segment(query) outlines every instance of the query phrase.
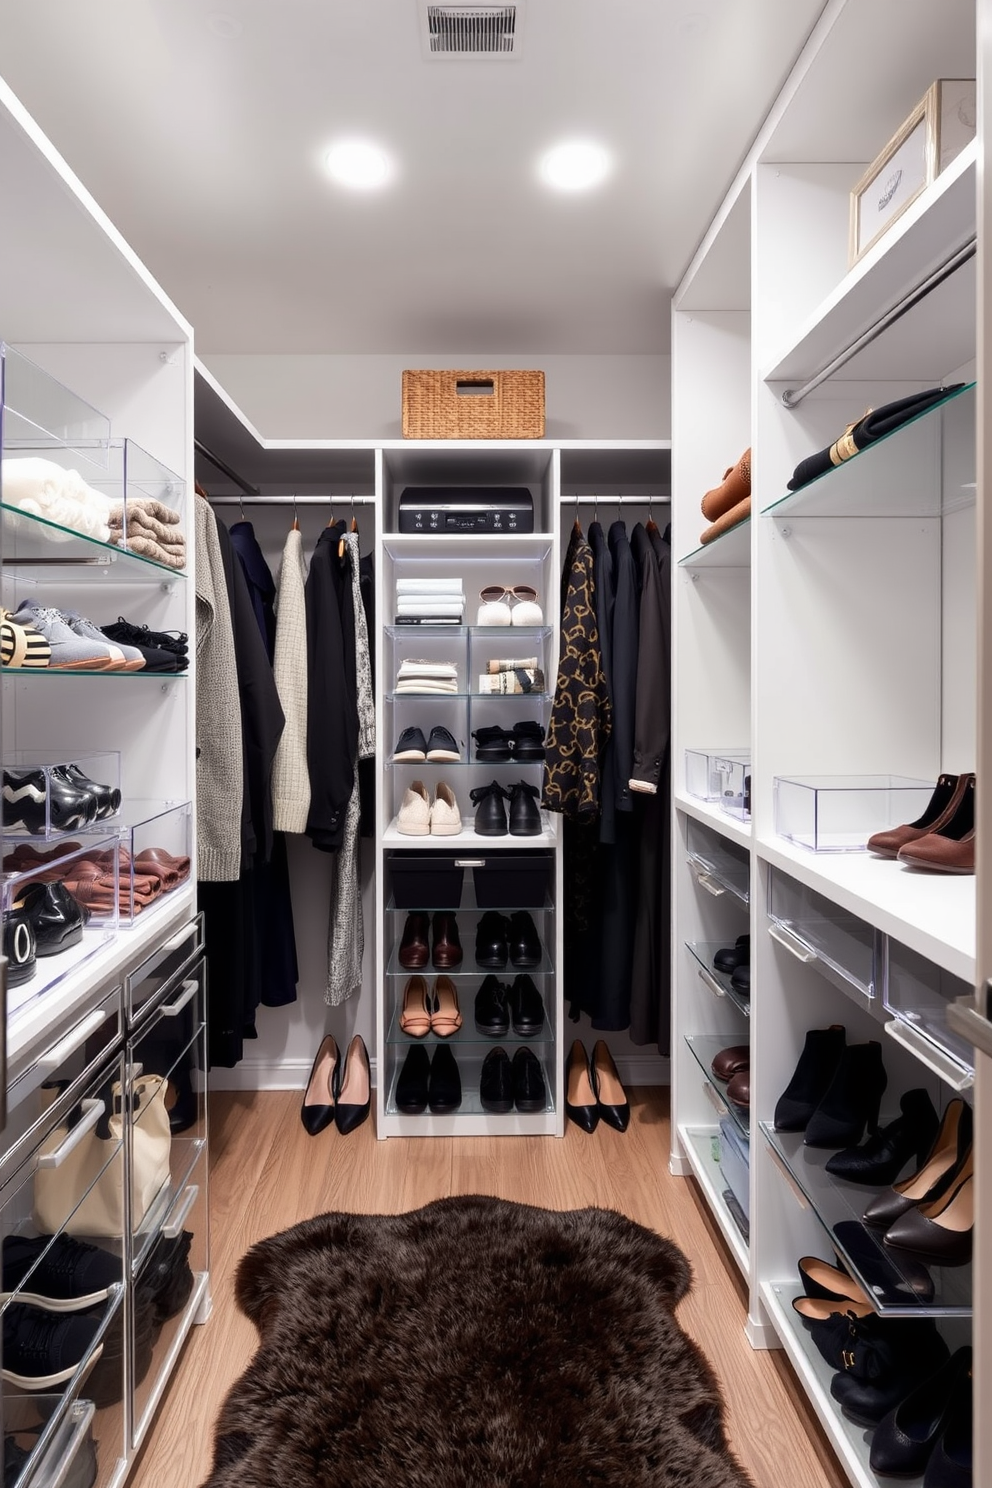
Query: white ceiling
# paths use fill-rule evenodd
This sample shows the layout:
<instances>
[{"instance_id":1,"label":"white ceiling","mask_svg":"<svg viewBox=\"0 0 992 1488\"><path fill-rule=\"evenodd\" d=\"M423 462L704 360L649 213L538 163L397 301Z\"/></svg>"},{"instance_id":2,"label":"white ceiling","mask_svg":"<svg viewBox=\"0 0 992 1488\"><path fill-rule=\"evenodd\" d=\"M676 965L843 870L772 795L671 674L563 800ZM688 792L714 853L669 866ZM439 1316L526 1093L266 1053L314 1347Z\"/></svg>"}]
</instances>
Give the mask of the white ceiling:
<instances>
[{"instance_id":1,"label":"white ceiling","mask_svg":"<svg viewBox=\"0 0 992 1488\"><path fill-rule=\"evenodd\" d=\"M668 349L670 294L823 5L823 0L527 0L521 59L512 62L423 60L415 0L0 0L0 72L195 328L199 353L334 352L652 353ZM551 143L578 135L600 139L616 160L609 182L592 193L567 196L552 193L535 178L534 160ZM323 150L337 135L357 133L377 139L398 162L396 180L380 193L351 194L332 186L320 169Z\"/></svg>"}]
</instances>

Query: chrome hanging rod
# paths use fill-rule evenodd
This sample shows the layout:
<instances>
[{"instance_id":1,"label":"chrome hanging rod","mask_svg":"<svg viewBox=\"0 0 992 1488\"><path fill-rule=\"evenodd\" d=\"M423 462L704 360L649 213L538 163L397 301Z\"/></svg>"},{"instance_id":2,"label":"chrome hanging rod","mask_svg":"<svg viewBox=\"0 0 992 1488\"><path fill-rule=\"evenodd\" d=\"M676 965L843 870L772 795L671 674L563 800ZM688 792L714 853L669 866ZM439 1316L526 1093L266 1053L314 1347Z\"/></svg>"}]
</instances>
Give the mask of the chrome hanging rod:
<instances>
[{"instance_id":1,"label":"chrome hanging rod","mask_svg":"<svg viewBox=\"0 0 992 1488\"><path fill-rule=\"evenodd\" d=\"M671 503L671 497L666 495L642 496L601 494L597 495L570 495L562 492L561 505L564 510L576 505L586 506L603 505L606 509L619 506L631 506L646 507L654 504L667 505Z\"/></svg>"},{"instance_id":2,"label":"chrome hanging rod","mask_svg":"<svg viewBox=\"0 0 992 1488\"><path fill-rule=\"evenodd\" d=\"M940 265L905 295L903 299L875 321L852 343L828 363L824 368L798 388L785 390L780 397L785 408L793 409L807 396L941 284L976 254L977 238L974 234L968 241L955 251Z\"/></svg>"},{"instance_id":3,"label":"chrome hanging rod","mask_svg":"<svg viewBox=\"0 0 992 1488\"><path fill-rule=\"evenodd\" d=\"M372 495L357 495L353 496L349 493L337 493L333 495L255 495L242 497L226 495L208 496L211 505L265 506L291 506L318 505L325 508L337 506L343 510L355 506L370 506L376 504L376 497Z\"/></svg>"},{"instance_id":4,"label":"chrome hanging rod","mask_svg":"<svg viewBox=\"0 0 992 1488\"><path fill-rule=\"evenodd\" d=\"M231 480L240 488L245 495L260 496L259 488L248 483L234 471L232 467L216 455L198 439L194 438L194 449L206 459L217 469Z\"/></svg>"}]
</instances>

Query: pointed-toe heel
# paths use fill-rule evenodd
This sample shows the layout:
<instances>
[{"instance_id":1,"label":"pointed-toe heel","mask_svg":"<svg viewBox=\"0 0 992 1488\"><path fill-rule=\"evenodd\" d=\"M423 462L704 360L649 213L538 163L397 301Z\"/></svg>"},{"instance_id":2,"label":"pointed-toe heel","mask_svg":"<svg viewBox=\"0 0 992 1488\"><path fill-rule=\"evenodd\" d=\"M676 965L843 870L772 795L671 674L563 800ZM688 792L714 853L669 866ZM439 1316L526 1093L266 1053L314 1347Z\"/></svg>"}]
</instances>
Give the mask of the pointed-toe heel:
<instances>
[{"instance_id":1,"label":"pointed-toe heel","mask_svg":"<svg viewBox=\"0 0 992 1488\"><path fill-rule=\"evenodd\" d=\"M594 1047L592 1059L592 1073L600 1119L607 1125L620 1132L626 1132L630 1119L630 1106L611 1053L604 1040L599 1040Z\"/></svg>"},{"instance_id":2,"label":"pointed-toe heel","mask_svg":"<svg viewBox=\"0 0 992 1488\"><path fill-rule=\"evenodd\" d=\"M340 1064L340 1056L334 1037L327 1034L321 1041L313 1064L301 1107L301 1121L308 1134L316 1136L335 1121L336 1087Z\"/></svg>"},{"instance_id":3,"label":"pointed-toe heel","mask_svg":"<svg viewBox=\"0 0 992 1488\"><path fill-rule=\"evenodd\" d=\"M334 1116L338 1131L342 1135L350 1134L369 1117L371 1102L371 1084L369 1060L366 1046L361 1036L355 1035L349 1045L341 1075Z\"/></svg>"},{"instance_id":4,"label":"pointed-toe heel","mask_svg":"<svg viewBox=\"0 0 992 1488\"><path fill-rule=\"evenodd\" d=\"M580 1040L574 1040L566 1063L565 1076L565 1109L567 1117L587 1133L592 1133L598 1124L600 1115L589 1060L584 1046Z\"/></svg>"}]
</instances>

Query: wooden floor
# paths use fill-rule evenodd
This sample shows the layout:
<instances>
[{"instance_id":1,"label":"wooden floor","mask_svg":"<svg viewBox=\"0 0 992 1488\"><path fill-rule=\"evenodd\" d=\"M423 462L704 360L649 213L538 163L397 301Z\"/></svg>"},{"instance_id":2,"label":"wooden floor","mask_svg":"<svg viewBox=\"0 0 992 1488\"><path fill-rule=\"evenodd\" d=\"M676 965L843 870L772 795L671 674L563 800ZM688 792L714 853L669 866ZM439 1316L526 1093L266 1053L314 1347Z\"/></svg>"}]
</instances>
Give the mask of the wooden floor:
<instances>
[{"instance_id":1,"label":"wooden floor","mask_svg":"<svg viewBox=\"0 0 992 1488\"><path fill-rule=\"evenodd\" d=\"M331 1131L309 1139L298 1118L300 1093L215 1093L210 1102L213 1315L207 1326L193 1329L144 1451L129 1481L140 1488L194 1488L209 1476L213 1419L226 1392L253 1356L256 1334L233 1305L232 1276L240 1256L257 1240L322 1211L401 1212L448 1194L483 1193L562 1210L594 1204L613 1208L675 1240L693 1262L694 1287L678 1313L680 1324L702 1347L718 1375L728 1404L731 1445L760 1488L843 1488L847 1483L781 1351L752 1351L743 1334L745 1306L740 1274L708 1216L693 1181L668 1175L668 1088L647 1088L632 1093L633 1118L626 1135L602 1126L590 1137L569 1124L564 1138L375 1140L371 1121L346 1139Z\"/></svg>"}]
</instances>

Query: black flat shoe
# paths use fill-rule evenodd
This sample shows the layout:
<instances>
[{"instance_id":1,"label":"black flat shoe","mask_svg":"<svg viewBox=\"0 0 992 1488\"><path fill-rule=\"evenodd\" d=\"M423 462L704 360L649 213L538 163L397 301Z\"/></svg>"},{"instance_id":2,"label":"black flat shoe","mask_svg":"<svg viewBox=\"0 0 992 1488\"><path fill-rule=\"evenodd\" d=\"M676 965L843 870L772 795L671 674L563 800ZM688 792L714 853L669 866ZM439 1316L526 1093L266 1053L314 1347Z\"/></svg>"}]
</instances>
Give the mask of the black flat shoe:
<instances>
[{"instance_id":1,"label":"black flat shoe","mask_svg":"<svg viewBox=\"0 0 992 1488\"><path fill-rule=\"evenodd\" d=\"M426 758L428 762L458 762L461 757L459 746L453 735L445 728L441 726L433 726L427 743Z\"/></svg>"},{"instance_id":2,"label":"black flat shoe","mask_svg":"<svg viewBox=\"0 0 992 1488\"><path fill-rule=\"evenodd\" d=\"M961 1347L947 1362L910 1392L878 1425L871 1443L870 1466L878 1475L910 1478L922 1475L943 1431L950 1412L961 1392L971 1392L971 1347Z\"/></svg>"},{"instance_id":3,"label":"black flat shoe","mask_svg":"<svg viewBox=\"0 0 992 1488\"><path fill-rule=\"evenodd\" d=\"M21 890L15 909L22 909L29 919L34 930L37 957L57 954L81 941L84 926L90 915L74 898L61 882L40 883L31 882Z\"/></svg>"},{"instance_id":4,"label":"black flat shoe","mask_svg":"<svg viewBox=\"0 0 992 1488\"><path fill-rule=\"evenodd\" d=\"M510 835L521 836L539 835L543 828L538 802L540 793L537 788L525 781L521 780L512 784L509 788L510 803L508 817Z\"/></svg>"},{"instance_id":5,"label":"black flat shoe","mask_svg":"<svg viewBox=\"0 0 992 1488\"><path fill-rule=\"evenodd\" d=\"M527 911L517 911L510 916L507 934L507 942L509 958L514 967L532 968L540 964L542 957L542 948L540 939L532 916Z\"/></svg>"},{"instance_id":6,"label":"black flat shoe","mask_svg":"<svg viewBox=\"0 0 992 1488\"><path fill-rule=\"evenodd\" d=\"M736 938L735 946L718 949L713 958L713 965L715 969L728 974L739 965L749 962L750 956L750 934L744 934Z\"/></svg>"},{"instance_id":7,"label":"black flat shoe","mask_svg":"<svg viewBox=\"0 0 992 1488\"><path fill-rule=\"evenodd\" d=\"M514 1101L514 1069L506 1052L502 1047L497 1047L487 1054L482 1066L480 1078L480 1102L484 1109L495 1114L507 1114L512 1110Z\"/></svg>"},{"instance_id":8,"label":"black flat shoe","mask_svg":"<svg viewBox=\"0 0 992 1488\"><path fill-rule=\"evenodd\" d=\"M428 1105L433 1114L449 1114L460 1108L462 1097L462 1089L460 1075L456 1059L450 1047L446 1043L436 1047L431 1061L428 1088Z\"/></svg>"},{"instance_id":9,"label":"black flat shoe","mask_svg":"<svg viewBox=\"0 0 992 1488\"><path fill-rule=\"evenodd\" d=\"M743 962L734 969L730 977L731 985L742 997L750 998L750 962Z\"/></svg>"},{"instance_id":10,"label":"black flat shoe","mask_svg":"<svg viewBox=\"0 0 992 1488\"><path fill-rule=\"evenodd\" d=\"M394 763L415 762L424 762L427 758L427 742L421 728L414 726L404 728L398 737L392 758Z\"/></svg>"},{"instance_id":11,"label":"black flat shoe","mask_svg":"<svg viewBox=\"0 0 992 1488\"><path fill-rule=\"evenodd\" d=\"M476 933L476 962L483 969L501 970L506 966L509 953L507 936L509 923L506 917L496 911L486 911L479 922Z\"/></svg>"},{"instance_id":12,"label":"black flat shoe","mask_svg":"<svg viewBox=\"0 0 992 1488\"><path fill-rule=\"evenodd\" d=\"M340 1056L334 1037L329 1034L322 1039L315 1057L300 1111L301 1121L309 1135L316 1136L334 1122L336 1094L340 1068Z\"/></svg>"},{"instance_id":13,"label":"black flat shoe","mask_svg":"<svg viewBox=\"0 0 992 1488\"><path fill-rule=\"evenodd\" d=\"M585 1048L580 1040L574 1040L567 1059L565 1071L565 1110L567 1117L587 1133L592 1133L598 1124L600 1116L600 1109L597 1101L591 1068Z\"/></svg>"},{"instance_id":14,"label":"black flat shoe","mask_svg":"<svg viewBox=\"0 0 992 1488\"><path fill-rule=\"evenodd\" d=\"M834 1176L853 1183L876 1187L893 1184L909 1159L915 1154L918 1166L922 1164L936 1136L940 1120L925 1088L918 1088L904 1093L900 1100L901 1114L861 1146L846 1148L834 1154L826 1163L826 1170Z\"/></svg>"},{"instance_id":15,"label":"black flat shoe","mask_svg":"<svg viewBox=\"0 0 992 1488\"><path fill-rule=\"evenodd\" d=\"M474 827L476 834L486 836L502 836L508 833L507 815L504 803L509 794L494 780L488 785L470 790L470 797L476 808Z\"/></svg>"},{"instance_id":16,"label":"black flat shoe","mask_svg":"<svg viewBox=\"0 0 992 1488\"><path fill-rule=\"evenodd\" d=\"M630 1118L630 1106L609 1048L604 1040L598 1040L594 1048L592 1058L592 1077L600 1118L608 1125L621 1133L627 1130Z\"/></svg>"},{"instance_id":17,"label":"black flat shoe","mask_svg":"<svg viewBox=\"0 0 992 1488\"><path fill-rule=\"evenodd\" d=\"M369 1117L371 1101L371 1085L369 1059L367 1049L361 1036L355 1035L350 1042L341 1073L334 1111L334 1120L340 1135L349 1135Z\"/></svg>"},{"instance_id":18,"label":"black flat shoe","mask_svg":"<svg viewBox=\"0 0 992 1488\"><path fill-rule=\"evenodd\" d=\"M509 1001L510 1015L514 1032L523 1038L534 1038L539 1034L544 1024L544 1007L542 998L532 978L524 972L517 975L509 990Z\"/></svg>"},{"instance_id":19,"label":"black flat shoe","mask_svg":"<svg viewBox=\"0 0 992 1488\"><path fill-rule=\"evenodd\" d=\"M545 1110L547 1102L546 1086L540 1061L529 1048L521 1047L515 1053L512 1066L513 1080L514 1102L518 1111L522 1113L537 1113Z\"/></svg>"},{"instance_id":20,"label":"black flat shoe","mask_svg":"<svg viewBox=\"0 0 992 1488\"><path fill-rule=\"evenodd\" d=\"M493 974L489 974L484 979L476 995L474 1007L474 1013L476 1029L485 1036L498 1038L507 1036L510 1028L510 1012L508 988Z\"/></svg>"},{"instance_id":21,"label":"black flat shoe","mask_svg":"<svg viewBox=\"0 0 992 1488\"><path fill-rule=\"evenodd\" d=\"M404 1114L420 1114L426 1109L428 1102L428 1094L431 1063L426 1047L417 1043L411 1047L400 1071L395 1092L395 1101L397 1109Z\"/></svg>"}]
</instances>

